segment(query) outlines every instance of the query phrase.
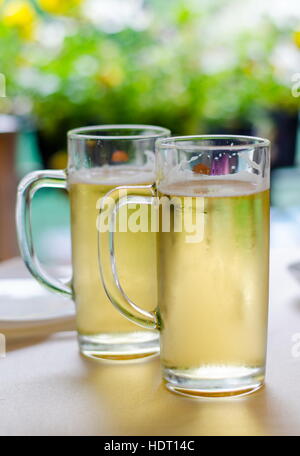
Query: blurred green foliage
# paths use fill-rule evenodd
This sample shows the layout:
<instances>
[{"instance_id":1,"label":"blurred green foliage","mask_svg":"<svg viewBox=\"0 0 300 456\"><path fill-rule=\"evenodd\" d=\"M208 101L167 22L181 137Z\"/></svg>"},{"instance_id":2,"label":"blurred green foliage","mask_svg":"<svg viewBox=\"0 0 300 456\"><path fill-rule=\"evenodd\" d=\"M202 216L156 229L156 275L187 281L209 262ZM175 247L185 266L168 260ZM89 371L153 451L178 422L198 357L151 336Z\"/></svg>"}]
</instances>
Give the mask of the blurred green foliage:
<instances>
[{"instance_id":1,"label":"blurred green foliage","mask_svg":"<svg viewBox=\"0 0 300 456\"><path fill-rule=\"evenodd\" d=\"M229 39L219 27L215 17L222 17L222 10L229 7L233 0L215 0L199 2L188 0L174 0L170 3L153 0L144 1L144 9L147 19L143 27L126 25L115 31L105 30L83 12L85 0L68 0L64 2L55 0L0 0L1 15L0 34L0 71L6 75L8 99L1 102L1 110L34 115L38 127L45 135L57 137L57 149L63 144L67 129L88 124L103 123L141 123L160 124L170 128L172 132L185 134L208 131L216 125L234 127L246 123L259 124L273 110L297 111L300 98L292 97L290 73L280 66L280 58L275 58L279 48L285 47L299 55L299 24L292 20L280 26L268 17L262 18L256 27L242 29ZM234 16L229 31L235 27L236 20Z\"/></svg>"}]
</instances>

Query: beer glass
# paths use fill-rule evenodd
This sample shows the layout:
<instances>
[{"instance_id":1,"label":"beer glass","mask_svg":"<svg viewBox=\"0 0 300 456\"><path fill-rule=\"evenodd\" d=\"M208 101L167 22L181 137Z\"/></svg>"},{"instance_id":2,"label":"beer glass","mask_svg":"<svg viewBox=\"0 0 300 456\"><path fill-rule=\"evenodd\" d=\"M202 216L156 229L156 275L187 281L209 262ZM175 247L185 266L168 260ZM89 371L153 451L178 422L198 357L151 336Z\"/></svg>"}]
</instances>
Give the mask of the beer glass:
<instances>
[{"instance_id":1,"label":"beer glass","mask_svg":"<svg viewBox=\"0 0 300 456\"><path fill-rule=\"evenodd\" d=\"M17 227L20 250L25 263L32 274L40 283L52 291L74 299L76 306L77 329L80 349L83 354L91 357L115 359L127 359L148 356L158 352L159 348L159 339L157 331L138 328L132 323L122 318L109 302L101 283L98 264L97 241L98 234L97 227L98 204L101 199L110 189L123 184L151 184L154 180L154 148L156 139L168 136L170 131L161 127L141 125L106 125L80 128L68 132L68 170L49 170L33 172L24 178L19 185L17 204ZM71 209L71 226L73 275L71 283L64 283L48 275L39 262L33 244L30 219L30 210L31 200L36 191L44 187L52 187L66 189L69 194ZM138 300L145 309L153 308L156 298L155 261L155 233L144 233L121 232L115 234L119 244L118 258L120 269L120 274L127 286L127 291ZM143 245L143 257L139 256Z\"/></svg>"},{"instance_id":2,"label":"beer glass","mask_svg":"<svg viewBox=\"0 0 300 456\"><path fill-rule=\"evenodd\" d=\"M136 203L151 205L156 216L156 224L151 221L149 230L157 231L157 307L150 312L139 307L139 303L126 293L119 275L119 265L115 254L118 244L113 231L107 232L109 248L105 246L103 237L99 236L101 273L107 293L115 307L129 319L145 328L156 328L160 331L161 359L163 375L169 389L182 394L195 395L221 395L245 394L258 388L264 383L265 369L268 305L269 257L269 198L270 144L268 140L254 137L217 135L213 136L193 136L158 139L156 149L156 185L130 187L128 196L119 196L120 189L113 190L105 197L114 199L115 205L110 215L110 222L114 223L119 210L127 204ZM142 190L150 196L141 195Z\"/></svg>"}]
</instances>

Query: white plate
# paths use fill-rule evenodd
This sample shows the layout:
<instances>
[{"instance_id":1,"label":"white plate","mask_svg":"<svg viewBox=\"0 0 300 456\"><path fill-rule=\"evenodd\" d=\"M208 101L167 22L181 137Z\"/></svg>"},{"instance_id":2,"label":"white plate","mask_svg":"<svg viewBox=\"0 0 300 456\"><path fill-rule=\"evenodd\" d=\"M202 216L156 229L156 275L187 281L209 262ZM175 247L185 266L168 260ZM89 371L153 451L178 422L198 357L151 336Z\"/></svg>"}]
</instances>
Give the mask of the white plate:
<instances>
[{"instance_id":1,"label":"white plate","mask_svg":"<svg viewBox=\"0 0 300 456\"><path fill-rule=\"evenodd\" d=\"M46 332L53 332L57 327L57 330L69 330L75 328L75 308L74 304L70 299L58 296L44 289L39 283L32 279L25 279L0 279L0 331L7 335L12 335L13 331L14 336L31 335Z\"/></svg>"}]
</instances>

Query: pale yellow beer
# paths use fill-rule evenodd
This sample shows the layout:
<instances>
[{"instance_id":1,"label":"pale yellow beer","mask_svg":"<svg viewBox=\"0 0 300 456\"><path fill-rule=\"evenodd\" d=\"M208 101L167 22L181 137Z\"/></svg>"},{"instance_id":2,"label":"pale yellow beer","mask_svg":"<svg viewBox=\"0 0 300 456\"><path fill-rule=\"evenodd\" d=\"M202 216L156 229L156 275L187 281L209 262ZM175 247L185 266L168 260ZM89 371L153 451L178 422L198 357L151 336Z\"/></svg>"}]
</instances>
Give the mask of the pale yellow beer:
<instances>
[{"instance_id":1,"label":"pale yellow beer","mask_svg":"<svg viewBox=\"0 0 300 456\"><path fill-rule=\"evenodd\" d=\"M193 388L193 379L209 379L213 384L213 380L224 379L224 388L226 388L226 379L254 377L261 383L264 376L267 328L268 298L269 230L269 190L260 191L250 182L226 179L202 180L165 185L160 188L160 196L170 200L179 198L180 204L171 206L171 228L169 232L160 231L158 235L158 300L161 335L161 357L166 377L172 382L178 373L178 379L185 379ZM185 206L186 197L192 197L193 201L194 221L198 215L202 236L198 242L186 242L190 235L187 231L175 232L174 227Z\"/></svg>"},{"instance_id":2,"label":"pale yellow beer","mask_svg":"<svg viewBox=\"0 0 300 456\"><path fill-rule=\"evenodd\" d=\"M106 266L111 265L113 245L107 239L110 235L107 217L109 212L114 217L116 207L112 198L112 194L118 202L116 187L130 185L132 193L136 187L143 187L138 194L143 202L148 191L152 192L155 179L155 143L157 139L166 137L171 131L162 127L139 124L117 124L113 125L98 125L73 129L68 132L68 165L66 170L49 170L32 172L23 178L19 185L16 211L18 240L22 257L31 274L46 288L60 295L73 300L76 307L78 338L80 353L90 358L129 359L155 355L159 352L159 334L153 324L142 330L120 316L108 299L109 291L102 284L99 257ZM137 229L139 225L139 212L144 212L140 202L135 209L135 197L131 196L131 207L121 209L119 229L116 233L117 246L115 250L119 264L115 274L119 276L119 292L123 296L130 295L142 302L144 314L154 314L149 311L156 307L156 233ZM30 220L30 205L35 192L44 187L66 189L70 195L71 214L72 278L67 282L52 276L43 269L36 255ZM108 209L102 204L108 191L111 195ZM102 232L102 221L106 218L107 224ZM126 230L126 222L135 229ZM104 250L99 247L102 239Z\"/></svg>"},{"instance_id":3,"label":"pale yellow beer","mask_svg":"<svg viewBox=\"0 0 300 456\"><path fill-rule=\"evenodd\" d=\"M77 310L77 325L79 337L94 336L98 342L102 340L125 344L150 340L153 332L153 338L157 338L157 332L143 329L138 327L122 316L112 305L105 293L100 277L98 259L98 228L97 223L99 212L99 202L104 195L117 186L125 184L148 184L153 180L153 173L127 167L119 169L115 167L104 167L87 171L82 171L70 176L70 183L69 187L71 204L72 251L73 273L73 285ZM116 254L120 281L126 293L141 303L142 307L147 310L153 310L156 306L157 289L156 274L156 233L146 232L121 232L117 230L115 235L116 239ZM128 208L128 218L135 209ZM121 209L118 217L124 217Z\"/></svg>"},{"instance_id":4,"label":"pale yellow beer","mask_svg":"<svg viewBox=\"0 0 300 456\"><path fill-rule=\"evenodd\" d=\"M128 298L119 288L113 249L113 235L110 236L110 249L103 247L111 257L111 267L101 268L102 277L112 303L132 321L147 328L159 328L162 371L167 388L177 393L192 396L216 396L248 394L263 386L265 374L268 308L269 260L269 211L270 143L267 139L252 137L227 135L198 135L163 138L156 141L156 168L155 185L150 189L148 198L136 196L136 201L145 205L151 204L160 216L151 219L158 222L157 249L157 307L155 312L146 312L139 307L139 303ZM120 206L125 202L117 199ZM157 198L152 197L155 189Z\"/></svg>"}]
</instances>

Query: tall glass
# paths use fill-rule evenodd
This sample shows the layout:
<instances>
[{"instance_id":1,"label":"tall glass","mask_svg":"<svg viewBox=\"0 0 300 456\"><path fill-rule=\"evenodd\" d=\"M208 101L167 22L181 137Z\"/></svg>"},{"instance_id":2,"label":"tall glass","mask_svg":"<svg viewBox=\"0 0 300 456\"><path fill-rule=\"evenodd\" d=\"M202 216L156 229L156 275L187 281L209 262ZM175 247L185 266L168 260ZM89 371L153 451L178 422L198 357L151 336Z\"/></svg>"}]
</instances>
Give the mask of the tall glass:
<instances>
[{"instance_id":1,"label":"tall glass","mask_svg":"<svg viewBox=\"0 0 300 456\"><path fill-rule=\"evenodd\" d=\"M147 191L149 196L136 196L134 201L153 205L157 215L158 304L155 312L145 312L122 289L118 276L118 262L114 255L118 242L111 231L109 235L110 253L105 247L100 236L100 261L103 280L108 294L113 304L129 319L144 327L152 327L160 330L162 373L169 388L182 394L197 395L217 395L240 394L255 390L263 384L265 372L268 304L269 264L269 200L270 142L264 139L240 136L194 136L162 139L157 141L156 182L154 186L136 187L136 192ZM120 198L116 189L108 195L117 203L111 215L112 222L121 207L131 203L132 196Z\"/></svg>"},{"instance_id":2,"label":"tall glass","mask_svg":"<svg viewBox=\"0 0 300 456\"><path fill-rule=\"evenodd\" d=\"M162 127L139 125L103 125L105 126L88 127L71 130L68 134L68 168L64 171L47 170L34 172L25 177L19 185L17 207L17 226L20 250L27 267L36 279L50 290L73 298L76 304L77 324L80 349L83 354L92 357L116 359L127 359L146 356L159 352L158 332L139 328L123 318L111 305L106 295L99 276L97 245L98 229L98 208L102 197L111 189L118 185L139 184L151 184L154 180L154 147L156 139L168 136L170 132ZM35 192L42 187L54 187L68 189L71 206L72 259L73 269L73 277L70 284L63 283L48 275L41 266L36 255L32 239L30 219L30 203ZM154 233L136 233L119 231L115 234L119 245L118 258L120 275L127 291L146 309L153 309L156 305L156 260L155 245L156 241ZM143 257L139 255L143 248ZM130 209L126 216L130 217Z\"/></svg>"}]
</instances>

